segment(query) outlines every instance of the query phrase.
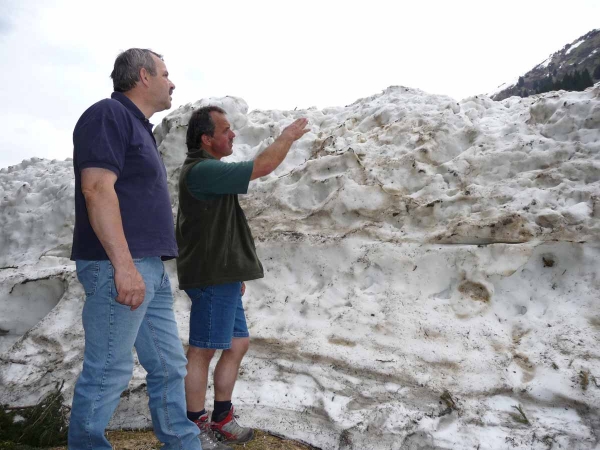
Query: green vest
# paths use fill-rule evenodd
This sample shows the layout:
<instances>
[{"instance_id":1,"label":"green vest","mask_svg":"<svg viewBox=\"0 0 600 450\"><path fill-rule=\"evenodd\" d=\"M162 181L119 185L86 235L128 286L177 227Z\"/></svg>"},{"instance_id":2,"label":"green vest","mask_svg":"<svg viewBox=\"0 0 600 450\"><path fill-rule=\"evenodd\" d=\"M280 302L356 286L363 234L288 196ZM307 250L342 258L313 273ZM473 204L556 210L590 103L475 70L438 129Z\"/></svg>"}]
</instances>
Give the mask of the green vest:
<instances>
[{"instance_id":1,"label":"green vest","mask_svg":"<svg viewBox=\"0 0 600 450\"><path fill-rule=\"evenodd\" d=\"M180 289L196 288L205 286L258 279L264 276L263 267L257 255L252 235L242 208L240 207L237 194L214 195L209 199L198 199L189 191L186 180L189 170L196 164L208 159L216 159L201 148L189 151L181 170L179 181L179 207L177 216L176 235L179 251L177 262L178 277Z\"/></svg>"}]
</instances>

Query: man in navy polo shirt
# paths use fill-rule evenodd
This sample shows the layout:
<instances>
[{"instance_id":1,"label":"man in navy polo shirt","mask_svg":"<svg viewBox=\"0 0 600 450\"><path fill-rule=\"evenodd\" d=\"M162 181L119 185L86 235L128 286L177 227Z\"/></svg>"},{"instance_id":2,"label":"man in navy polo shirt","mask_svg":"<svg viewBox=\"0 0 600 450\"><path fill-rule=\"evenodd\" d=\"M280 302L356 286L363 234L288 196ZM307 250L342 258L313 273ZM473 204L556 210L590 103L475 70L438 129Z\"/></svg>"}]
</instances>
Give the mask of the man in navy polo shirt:
<instances>
[{"instance_id":1,"label":"man in navy polo shirt","mask_svg":"<svg viewBox=\"0 0 600 450\"><path fill-rule=\"evenodd\" d=\"M172 307L173 302L169 279L162 261L178 256L165 168L159 155L149 119L154 113L171 108L171 95L174 87L161 56L149 50L132 48L117 56L112 74L114 94L85 110L74 130L75 209L76 216L71 259L76 261L77 275L85 291L86 299L82 315L85 338L83 369L75 387L69 432L69 449L111 449L104 431L132 375L134 346L140 362L147 371L147 390L155 433L166 449L201 450L197 427L186 418L184 383L186 360L178 333Z\"/></svg>"}]
</instances>

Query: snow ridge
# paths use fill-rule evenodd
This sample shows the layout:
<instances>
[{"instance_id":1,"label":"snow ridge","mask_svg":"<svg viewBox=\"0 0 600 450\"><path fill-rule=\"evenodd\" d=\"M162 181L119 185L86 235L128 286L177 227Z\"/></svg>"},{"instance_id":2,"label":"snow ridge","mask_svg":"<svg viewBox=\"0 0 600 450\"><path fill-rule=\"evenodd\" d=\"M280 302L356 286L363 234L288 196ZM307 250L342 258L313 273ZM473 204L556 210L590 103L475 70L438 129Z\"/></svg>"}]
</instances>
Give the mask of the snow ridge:
<instances>
[{"instance_id":1,"label":"snow ridge","mask_svg":"<svg viewBox=\"0 0 600 450\"><path fill-rule=\"evenodd\" d=\"M169 176L174 213L178 204L174 189L185 152L185 128L194 109L211 103L225 108L237 137L231 161L251 158L268 146L284 127L298 117L309 117L311 128L276 172L255 182L243 201L267 277L249 283L245 299L252 344L236 387L236 406L246 424L275 431L326 449L503 449L507 447L595 449L600 435L598 341L600 337L599 294L598 198L600 191L600 84L583 92L561 92L495 102L482 95L459 102L399 85L344 107L298 111L251 111L239 97L205 99L181 107L165 118L155 132ZM68 258L73 217L73 180L71 163L33 159L0 172L0 247L0 403L29 404L62 379L69 397L81 363L83 339L80 318L84 295ZM138 364L111 427L144 427L150 424L144 389L144 370ZM175 311L183 343L187 344L189 299L175 288ZM28 311L51 311L40 320ZM176 286L173 262L166 265Z\"/></svg>"}]
</instances>

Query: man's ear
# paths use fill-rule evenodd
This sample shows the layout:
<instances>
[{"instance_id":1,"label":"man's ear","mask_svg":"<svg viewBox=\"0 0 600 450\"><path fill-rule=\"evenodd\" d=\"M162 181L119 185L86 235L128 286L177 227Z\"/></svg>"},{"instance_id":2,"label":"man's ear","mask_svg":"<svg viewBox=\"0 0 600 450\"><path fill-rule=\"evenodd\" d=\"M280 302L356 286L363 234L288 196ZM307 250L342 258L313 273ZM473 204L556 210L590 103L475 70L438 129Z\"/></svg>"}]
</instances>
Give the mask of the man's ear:
<instances>
[{"instance_id":1,"label":"man's ear","mask_svg":"<svg viewBox=\"0 0 600 450\"><path fill-rule=\"evenodd\" d=\"M139 78L141 83L146 86L148 85L148 80L150 75L146 69L145 68L141 68L139 74Z\"/></svg>"},{"instance_id":2,"label":"man's ear","mask_svg":"<svg viewBox=\"0 0 600 450\"><path fill-rule=\"evenodd\" d=\"M201 142L203 145L204 146L209 146L211 137L210 136L206 134L202 134L201 138Z\"/></svg>"}]
</instances>

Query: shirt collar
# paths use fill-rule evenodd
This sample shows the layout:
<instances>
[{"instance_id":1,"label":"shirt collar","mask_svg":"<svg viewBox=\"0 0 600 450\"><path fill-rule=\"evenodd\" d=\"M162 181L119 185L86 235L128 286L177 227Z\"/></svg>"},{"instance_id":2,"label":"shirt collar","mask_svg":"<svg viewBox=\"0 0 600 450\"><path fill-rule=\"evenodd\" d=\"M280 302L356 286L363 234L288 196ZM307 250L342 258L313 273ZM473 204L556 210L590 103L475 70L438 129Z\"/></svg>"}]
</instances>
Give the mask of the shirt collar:
<instances>
[{"instance_id":1,"label":"shirt collar","mask_svg":"<svg viewBox=\"0 0 600 450\"><path fill-rule=\"evenodd\" d=\"M196 148L194 149L189 149L187 153L187 156L191 158L195 158L202 157L208 159L217 159L205 150L201 148Z\"/></svg>"},{"instance_id":2,"label":"shirt collar","mask_svg":"<svg viewBox=\"0 0 600 450\"><path fill-rule=\"evenodd\" d=\"M116 92L116 91L111 94L111 98L118 101L126 107L126 108L143 122L150 124L152 127L152 125L139 108L125 95L121 92Z\"/></svg>"}]
</instances>

